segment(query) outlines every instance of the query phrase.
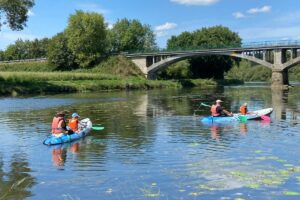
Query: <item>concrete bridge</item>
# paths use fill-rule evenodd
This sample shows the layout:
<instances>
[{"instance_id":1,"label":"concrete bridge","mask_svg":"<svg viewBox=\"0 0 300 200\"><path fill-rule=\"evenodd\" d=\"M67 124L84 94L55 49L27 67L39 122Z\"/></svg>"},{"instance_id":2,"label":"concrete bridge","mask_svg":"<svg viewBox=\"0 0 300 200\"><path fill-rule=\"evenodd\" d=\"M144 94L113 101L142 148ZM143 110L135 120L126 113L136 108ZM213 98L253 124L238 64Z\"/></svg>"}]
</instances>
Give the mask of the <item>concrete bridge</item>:
<instances>
[{"instance_id":1,"label":"concrete bridge","mask_svg":"<svg viewBox=\"0 0 300 200\"><path fill-rule=\"evenodd\" d=\"M201 56L216 55L222 55L236 57L248 60L259 64L267 67L272 70L272 87L281 87L289 85L288 76L288 69L298 64L300 61L299 51L300 47L300 41L279 41L281 42L263 43L253 43L249 45L242 45L242 47L236 48L205 49L200 50L184 51L154 52L156 53L145 53L125 54L129 58L138 66L148 79L155 79L157 71L167 67L171 64L188 58Z\"/></svg>"}]
</instances>

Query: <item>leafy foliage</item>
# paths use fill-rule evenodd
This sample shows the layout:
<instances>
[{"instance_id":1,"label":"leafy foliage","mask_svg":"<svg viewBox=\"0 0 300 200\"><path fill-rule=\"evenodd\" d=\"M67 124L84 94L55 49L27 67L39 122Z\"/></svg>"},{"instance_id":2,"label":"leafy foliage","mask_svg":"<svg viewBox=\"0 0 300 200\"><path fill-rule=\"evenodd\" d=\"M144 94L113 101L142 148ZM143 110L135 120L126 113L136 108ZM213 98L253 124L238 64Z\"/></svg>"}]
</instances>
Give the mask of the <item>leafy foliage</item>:
<instances>
[{"instance_id":1,"label":"leafy foliage","mask_svg":"<svg viewBox=\"0 0 300 200\"><path fill-rule=\"evenodd\" d=\"M125 18L126 19L118 20L116 23L113 27L109 32L109 37L111 49L112 52L133 51L138 51L136 50L143 51L152 50L156 48L155 37L155 36L149 25L143 25L137 20L129 20Z\"/></svg>"},{"instance_id":2,"label":"leafy foliage","mask_svg":"<svg viewBox=\"0 0 300 200\"><path fill-rule=\"evenodd\" d=\"M75 57L71 51L68 47L68 42L66 37L64 33L59 33L51 39L51 42L49 43L47 56L49 63L50 63L55 66L57 70L69 70L75 68L76 68L77 64L75 62Z\"/></svg>"},{"instance_id":3,"label":"leafy foliage","mask_svg":"<svg viewBox=\"0 0 300 200\"><path fill-rule=\"evenodd\" d=\"M4 20L0 22L0 26L3 24L8 24L9 27L13 30L22 30L26 24L25 24L28 18L28 12L30 8L34 6L34 0L1 0L0 3L0 16L2 19L4 18Z\"/></svg>"},{"instance_id":4,"label":"leafy foliage","mask_svg":"<svg viewBox=\"0 0 300 200\"><path fill-rule=\"evenodd\" d=\"M90 66L97 62L105 53L107 45L107 41L106 34L107 36L106 26L103 16L99 14L94 12L90 12L76 11L76 13L70 16L69 19L68 25L65 31L68 42L68 47L72 52L75 56L75 62L81 67L85 68Z\"/></svg>"},{"instance_id":5,"label":"leafy foliage","mask_svg":"<svg viewBox=\"0 0 300 200\"><path fill-rule=\"evenodd\" d=\"M172 36L170 40L168 40L167 45L167 50L188 50L213 48L228 47L239 47L241 44L241 39L238 34L231 31L227 27L219 26L215 26L208 28L203 28L190 33L188 32L184 32L178 36ZM190 59L190 66L192 78L207 78L224 79L224 72L228 71L232 66L235 60L232 58L225 56L203 56L199 57L194 57Z\"/></svg>"}]
</instances>

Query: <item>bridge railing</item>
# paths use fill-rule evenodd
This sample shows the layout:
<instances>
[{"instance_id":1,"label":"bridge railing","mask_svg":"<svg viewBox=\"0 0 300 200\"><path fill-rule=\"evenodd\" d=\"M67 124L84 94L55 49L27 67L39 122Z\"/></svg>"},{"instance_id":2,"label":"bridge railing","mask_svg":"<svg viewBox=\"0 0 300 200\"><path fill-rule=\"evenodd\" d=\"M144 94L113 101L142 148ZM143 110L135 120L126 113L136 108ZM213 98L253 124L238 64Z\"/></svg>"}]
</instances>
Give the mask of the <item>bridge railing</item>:
<instances>
[{"instance_id":1,"label":"bridge railing","mask_svg":"<svg viewBox=\"0 0 300 200\"><path fill-rule=\"evenodd\" d=\"M165 53L170 52L191 51L209 50L214 49L221 49L242 48L253 48L265 47L286 46L300 46L300 40L281 40L277 41L265 41L253 42L239 43L235 43L219 45L212 45L206 44L199 46L188 47L182 48L172 48L168 49L162 48L143 50L138 50L122 52L122 54L135 54L156 53Z\"/></svg>"}]
</instances>

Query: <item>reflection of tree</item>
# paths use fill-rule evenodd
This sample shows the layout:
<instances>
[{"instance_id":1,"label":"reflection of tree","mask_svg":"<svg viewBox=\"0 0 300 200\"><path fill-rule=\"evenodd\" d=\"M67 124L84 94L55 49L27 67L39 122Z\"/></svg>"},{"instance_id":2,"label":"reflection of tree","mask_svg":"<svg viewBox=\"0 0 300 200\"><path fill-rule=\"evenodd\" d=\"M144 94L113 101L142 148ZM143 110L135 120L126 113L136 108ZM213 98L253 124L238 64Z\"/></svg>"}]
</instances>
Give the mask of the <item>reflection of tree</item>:
<instances>
[{"instance_id":1,"label":"reflection of tree","mask_svg":"<svg viewBox=\"0 0 300 200\"><path fill-rule=\"evenodd\" d=\"M14 155L12 161L10 165L10 171L7 173L4 172L3 167L3 162L1 159L0 166L0 199L13 199L11 200L20 199L24 199L28 197L32 196L32 194L29 190L35 183L35 179L29 174L32 170L28 167L28 163L24 158L24 156L20 155Z\"/></svg>"}]
</instances>

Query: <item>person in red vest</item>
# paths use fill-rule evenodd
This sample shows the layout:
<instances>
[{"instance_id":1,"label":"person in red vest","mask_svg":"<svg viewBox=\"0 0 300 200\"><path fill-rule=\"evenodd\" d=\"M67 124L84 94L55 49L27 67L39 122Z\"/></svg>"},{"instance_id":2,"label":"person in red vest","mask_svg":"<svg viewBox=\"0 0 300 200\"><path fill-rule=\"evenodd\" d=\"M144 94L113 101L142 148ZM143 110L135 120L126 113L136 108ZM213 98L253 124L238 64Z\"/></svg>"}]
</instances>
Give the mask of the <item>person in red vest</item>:
<instances>
[{"instance_id":1,"label":"person in red vest","mask_svg":"<svg viewBox=\"0 0 300 200\"><path fill-rule=\"evenodd\" d=\"M216 104L213 104L211 107L211 114L213 117L224 116L233 116L233 113L226 110L221 106L221 103L224 102L218 99L217 101L216 99Z\"/></svg>"},{"instance_id":2,"label":"person in red vest","mask_svg":"<svg viewBox=\"0 0 300 200\"><path fill-rule=\"evenodd\" d=\"M248 113L247 104L248 103L244 103L240 108L240 112L242 115L246 115Z\"/></svg>"},{"instance_id":3,"label":"person in red vest","mask_svg":"<svg viewBox=\"0 0 300 200\"><path fill-rule=\"evenodd\" d=\"M66 125L65 116L65 112L61 111L59 113L58 111L53 119L52 124L52 134L56 137L61 137L63 135L68 133L68 131Z\"/></svg>"},{"instance_id":4,"label":"person in red vest","mask_svg":"<svg viewBox=\"0 0 300 200\"><path fill-rule=\"evenodd\" d=\"M72 130L73 132L77 132L78 130L79 120L80 116L76 113L74 113L73 112L72 117L69 121L69 124L68 125L71 131Z\"/></svg>"}]
</instances>

